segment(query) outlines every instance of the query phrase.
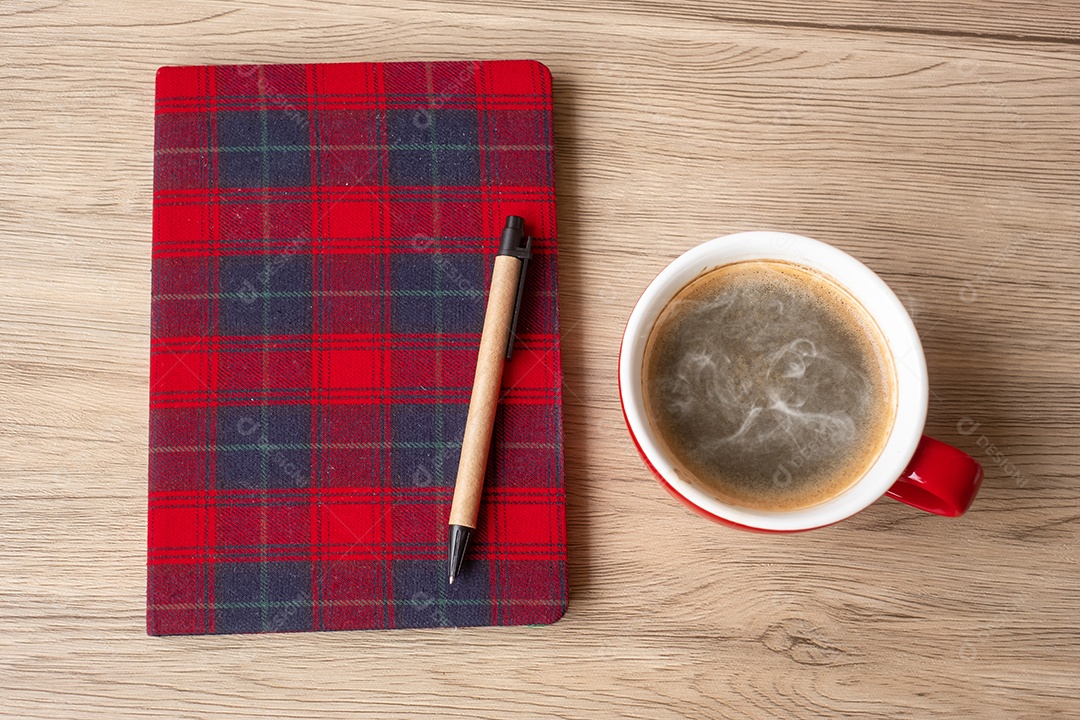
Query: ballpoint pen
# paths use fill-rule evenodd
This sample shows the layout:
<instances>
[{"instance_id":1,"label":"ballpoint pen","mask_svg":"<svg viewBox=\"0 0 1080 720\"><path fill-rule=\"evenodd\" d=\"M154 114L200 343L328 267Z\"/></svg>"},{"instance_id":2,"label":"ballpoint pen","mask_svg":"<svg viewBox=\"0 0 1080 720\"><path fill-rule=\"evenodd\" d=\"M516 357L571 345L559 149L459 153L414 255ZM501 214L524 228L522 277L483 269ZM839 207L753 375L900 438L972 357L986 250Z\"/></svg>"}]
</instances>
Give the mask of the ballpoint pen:
<instances>
[{"instance_id":1,"label":"ballpoint pen","mask_svg":"<svg viewBox=\"0 0 1080 720\"><path fill-rule=\"evenodd\" d=\"M449 520L448 555L450 585L460 573L468 542L476 527L494 421L499 399L504 362L511 357L528 262L531 256L532 237L525 238L523 217L507 216L494 264L478 355Z\"/></svg>"}]
</instances>

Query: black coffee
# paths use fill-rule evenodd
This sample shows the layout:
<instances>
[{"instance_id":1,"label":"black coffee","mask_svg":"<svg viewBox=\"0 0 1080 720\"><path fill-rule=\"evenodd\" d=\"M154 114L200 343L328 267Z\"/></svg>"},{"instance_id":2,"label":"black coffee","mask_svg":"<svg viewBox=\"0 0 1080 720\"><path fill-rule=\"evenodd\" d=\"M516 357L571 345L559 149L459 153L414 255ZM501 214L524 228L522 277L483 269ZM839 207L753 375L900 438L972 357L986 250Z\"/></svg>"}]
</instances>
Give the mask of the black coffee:
<instances>
[{"instance_id":1,"label":"black coffee","mask_svg":"<svg viewBox=\"0 0 1080 720\"><path fill-rule=\"evenodd\" d=\"M781 511L806 507L833 498L857 481L877 458L891 430L895 410L894 373L885 343L876 325L851 295L827 278L794 264L771 261L733 263L704 274L682 289L660 314L648 340L643 365L643 392L651 424L684 478L725 502L750 508Z\"/></svg>"}]
</instances>

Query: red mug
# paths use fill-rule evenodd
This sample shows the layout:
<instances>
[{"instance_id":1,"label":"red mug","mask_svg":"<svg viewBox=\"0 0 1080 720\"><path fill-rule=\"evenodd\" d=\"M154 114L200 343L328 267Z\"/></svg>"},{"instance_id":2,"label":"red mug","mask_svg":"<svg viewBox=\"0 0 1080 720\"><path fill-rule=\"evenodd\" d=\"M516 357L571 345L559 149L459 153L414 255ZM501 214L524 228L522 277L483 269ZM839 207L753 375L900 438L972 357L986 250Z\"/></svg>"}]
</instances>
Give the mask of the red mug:
<instances>
[{"instance_id":1,"label":"red mug","mask_svg":"<svg viewBox=\"0 0 1080 720\"><path fill-rule=\"evenodd\" d=\"M964 452L922 434L927 414L929 390L925 358L917 330L899 299L875 273L850 255L817 240L786 233L760 231L740 233L718 238L690 250L667 266L647 287L630 315L620 348L619 367L620 400L628 429L641 455L662 485L674 496L695 511L715 521L738 528L768 532L796 532L827 526L852 516L885 494L924 511L945 516L959 516L968 509L980 486L983 472L979 464ZM757 510L726 503L680 477L678 469L654 434L643 403L642 374L645 347L651 331L662 310L679 291L700 275L723 265L752 260L789 262L814 270L849 292L877 325L891 355L896 376L896 411L889 435L875 462L847 489L828 500L809 507L782 511Z\"/></svg>"}]
</instances>

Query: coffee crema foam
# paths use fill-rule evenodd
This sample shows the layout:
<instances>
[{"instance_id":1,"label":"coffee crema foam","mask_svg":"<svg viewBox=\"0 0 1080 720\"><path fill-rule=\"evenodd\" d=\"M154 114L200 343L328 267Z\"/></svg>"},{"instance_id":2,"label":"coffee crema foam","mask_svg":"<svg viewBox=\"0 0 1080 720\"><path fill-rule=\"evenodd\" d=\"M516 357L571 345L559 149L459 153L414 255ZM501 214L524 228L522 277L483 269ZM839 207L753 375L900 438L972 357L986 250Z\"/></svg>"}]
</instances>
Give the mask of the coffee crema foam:
<instances>
[{"instance_id":1,"label":"coffee crema foam","mask_svg":"<svg viewBox=\"0 0 1080 720\"><path fill-rule=\"evenodd\" d=\"M702 275L683 288L662 311L647 341L643 367L643 397L652 426L683 478L726 503L762 510L787 511L811 506L837 496L861 478L878 457L890 433L895 413L895 376L887 346L875 323L847 291L811 269L780 261L748 261L723 266Z\"/></svg>"}]
</instances>

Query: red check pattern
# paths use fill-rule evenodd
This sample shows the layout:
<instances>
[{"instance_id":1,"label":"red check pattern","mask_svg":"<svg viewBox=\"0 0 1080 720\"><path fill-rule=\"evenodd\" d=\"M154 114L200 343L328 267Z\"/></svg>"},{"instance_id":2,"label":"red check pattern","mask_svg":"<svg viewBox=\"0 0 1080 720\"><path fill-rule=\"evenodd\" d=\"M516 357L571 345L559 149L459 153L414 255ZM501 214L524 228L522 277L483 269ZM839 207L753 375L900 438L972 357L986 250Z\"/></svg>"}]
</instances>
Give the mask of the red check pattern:
<instances>
[{"instance_id":1,"label":"red check pattern","mask_svg":"<svg viewBox=\"0 0 1080 720\"><path fill-rule=\"evenodd\" d=\"M151 354L147 629L152 635L551 623L567 606L566 555L550 74L533 61L166 67L157 76ZM447 585L446 527L497 238L509 214L521 215L535 241L513 358L506 369L479 526L463 576Z\"/></svg>"}]
</instances>

